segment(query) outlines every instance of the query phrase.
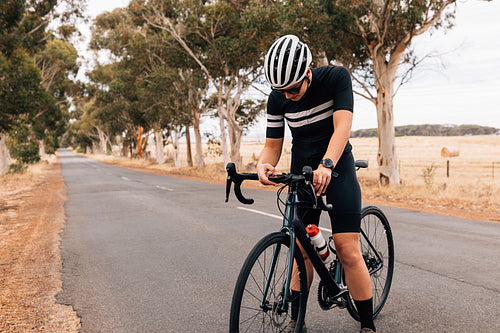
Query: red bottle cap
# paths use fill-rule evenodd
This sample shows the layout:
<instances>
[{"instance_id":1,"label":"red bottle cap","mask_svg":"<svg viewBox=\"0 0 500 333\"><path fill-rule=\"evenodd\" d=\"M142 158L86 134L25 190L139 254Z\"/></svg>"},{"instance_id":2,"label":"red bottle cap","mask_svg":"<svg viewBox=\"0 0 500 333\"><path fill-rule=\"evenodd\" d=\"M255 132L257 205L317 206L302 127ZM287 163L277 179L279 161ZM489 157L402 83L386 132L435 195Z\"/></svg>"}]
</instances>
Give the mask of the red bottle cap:
<instances>
[{"instance_id":1,"label":"red bottle cap","mask_svg":"<svg viewBox=\"0 0 500 333\"><path fill-rule=\"evenodd\" d=\"M312 224L309 224L305 229L309 236L309 237L313 237L317 235L319 233L319 229L316 225Z\"/></svg>"}]
</instances>

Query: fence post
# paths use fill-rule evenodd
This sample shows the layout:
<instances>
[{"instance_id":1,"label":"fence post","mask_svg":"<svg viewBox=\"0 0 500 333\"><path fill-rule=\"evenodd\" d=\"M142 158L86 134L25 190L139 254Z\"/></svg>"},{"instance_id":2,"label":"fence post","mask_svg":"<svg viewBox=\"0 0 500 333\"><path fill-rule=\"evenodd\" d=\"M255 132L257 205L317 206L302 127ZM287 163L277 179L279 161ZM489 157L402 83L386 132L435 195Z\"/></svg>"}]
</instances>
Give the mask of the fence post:
<instances>
[{"instance_id":1,"label":"fence post","mask_svg":"<svg viewBox=\"0 0 500 333\"><path fill-rule=\"evenodd\" d=\"M447 158L447 176L449 179L449 176L450 158L459 156L459 152L458 148L454 147L443 147L441 150L441 155L442 157Z\"/></svg>"}]
</instances>

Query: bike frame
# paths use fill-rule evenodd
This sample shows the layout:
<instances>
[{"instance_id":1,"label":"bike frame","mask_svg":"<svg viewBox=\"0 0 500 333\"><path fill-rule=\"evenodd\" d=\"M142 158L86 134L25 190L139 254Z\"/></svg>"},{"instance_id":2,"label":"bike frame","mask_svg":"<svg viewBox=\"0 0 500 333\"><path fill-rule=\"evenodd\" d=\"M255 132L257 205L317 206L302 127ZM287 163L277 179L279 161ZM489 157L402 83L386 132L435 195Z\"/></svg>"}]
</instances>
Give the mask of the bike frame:
<instances>
[{"instance_id":1,"label":"bike frame","mask_svg":"<svg viewBox=\"0 0 500 333\"><path fill-rule=\"evenodd\" d=\"M297 209L301 203L298 198L297 192L298 184L293 182L290 186L285 207L285 212L283 222L283 226L280 231L289 234L290 240L289 263L285 288L283 298L285 300L289 299L290 293L290 286L293 270L294 251L300 250L295 245L297 240L308 256L315 270L328 288L338 297L344 297L347 293L347 289L339 287L319 256L311 243L303 225L298 216ZM280 250L279 246L276 245L270 267L260 306L264 309L271 280L271 276L273 275L276 263ZM281 310L285 311L286 302L282 302Z\"/></svg>"}]
</instances>

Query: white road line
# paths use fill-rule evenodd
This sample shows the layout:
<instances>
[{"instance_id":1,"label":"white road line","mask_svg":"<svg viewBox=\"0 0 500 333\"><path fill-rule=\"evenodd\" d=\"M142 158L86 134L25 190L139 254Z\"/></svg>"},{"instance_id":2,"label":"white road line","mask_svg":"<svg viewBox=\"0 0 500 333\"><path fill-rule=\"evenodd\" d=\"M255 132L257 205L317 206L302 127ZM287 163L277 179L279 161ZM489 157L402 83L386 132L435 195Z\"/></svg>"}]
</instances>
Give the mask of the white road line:
<instances>
[{"instance_id":1,"label":"white road line","mask_svg":"<svg viewBox=\"0 0 500 333\"><path fill-rule=\"evenodd\" d=\"M170 191L174 191L173 189L164 187L162 186L156 185L155 187L163 190Z\"/></svg>"},{"instance_id":2,"label":"white road line","mask_svg":"<svg viewBox=\"0 0 500 333\"><path fill-rule=\"evenodd\" d=\"M281 220L283 219L283 217L277 215L264 212L257 210L239 206L238 209L244 210L255 213L270 217L275 218ZM330 229L319 227L320 230L327 232L331 234L332 232Z\"/></svg>"},{"instance_id":3,"label":"white road line","mask_svg":"<svg viewBox=\"0 0 500 333\"><path fill-rule=\"evenodd\" d=\"M130 179L126 177L122 176L120 178L127 181L130 181Z\"/></svg>"}]
</instances>

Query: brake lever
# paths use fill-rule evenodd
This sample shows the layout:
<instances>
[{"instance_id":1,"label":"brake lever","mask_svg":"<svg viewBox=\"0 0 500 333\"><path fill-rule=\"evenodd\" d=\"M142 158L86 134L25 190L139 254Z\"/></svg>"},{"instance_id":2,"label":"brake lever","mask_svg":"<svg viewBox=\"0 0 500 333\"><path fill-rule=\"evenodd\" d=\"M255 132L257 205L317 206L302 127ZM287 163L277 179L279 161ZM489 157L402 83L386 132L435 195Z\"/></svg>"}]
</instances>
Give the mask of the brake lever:
<instances>
[{"instance_id":1,"label":"brake lever","mask_svg":"<svg viewBox=\"0 0 500 333\"><path fill-rule=\"evenodd\" d=\"M333 205L329 203L325 203L325 202L322 196L317 196L318 200L316 201L320 204L318 204L318 208L319 208L326 211L332 211L333 209Z\"/></svg>"},{"instance_id":2,"label":"brake lever","mask_svg":"<svg viewBox=\"0 0 500 333\"><path fill-rule=\"evenodd\" d=\"M228 201L231 187L232 181L231 177L228 174L226 184L226 193L225 202L227 203Z\"/></svg>"},{"instance_id":3,"label":"brake lever","mask_svg":"<svg viewBox=\"0 0 500 333\"><path fill-rule=\"evenodd\" d=\"M322 196L317 196L312 182L313 178L313 171L311 167L307 166L305 166L302 171L306 179L306 185L308 185L314 197L314 203L313 207L316 208L323 209L321 210L329 211L333 210L333 205L325 202ZM336 171L332 171L332 177L338 177L339 175Z\"/></svg>"},{"instance_id":4,"label":"brake lever","mask_svg":"<svg viewBox=\"0 0 500 333\"><path fill-rule=\"evenodd\" d=\"M226 165L227 176L226 187L226 195L225 202L228 202L229 198L230 191L232 182L234 181L234 178L236 174L236 171L235 164L231 162Z\"/></svg>"}]
</instances>

